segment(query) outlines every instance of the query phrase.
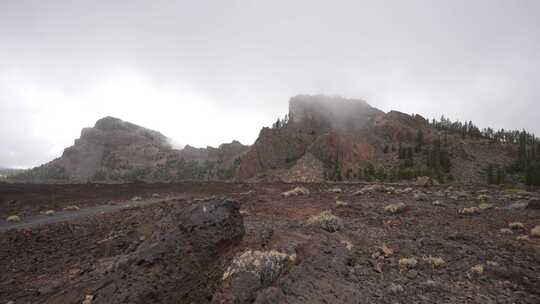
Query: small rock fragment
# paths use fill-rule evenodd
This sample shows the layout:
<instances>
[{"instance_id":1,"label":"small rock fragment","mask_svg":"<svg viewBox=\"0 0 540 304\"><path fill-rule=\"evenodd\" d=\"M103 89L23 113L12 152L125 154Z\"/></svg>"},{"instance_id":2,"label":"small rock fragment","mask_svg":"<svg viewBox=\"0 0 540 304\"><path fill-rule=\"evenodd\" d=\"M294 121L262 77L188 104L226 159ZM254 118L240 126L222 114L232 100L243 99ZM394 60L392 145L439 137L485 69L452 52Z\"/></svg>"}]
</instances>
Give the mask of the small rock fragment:
<instances>
[{"instance_id":1,"label":"small rock fragment","mask_svg":"<svg viewBox=\"0 0 540 304\"><path fill-rule=\"evenodd\" d=\"M401 258L398 263L399 263L399 267L402 269L410 269L415 268L418 263L417 259L415 257L411 257L409 258Z\"/></svg>"},{"instance_id":2,"label":"small rock fragment","mask_svg":"<svg viewBox=\"0 0 540 304\"><path fill-rule=\"evenodd\" d=\"M135 196L133 197L132 197L131 201L139 201L143 199L139 196Z\"/></svg>"},{"instance_id":3,"label":"small rock fragment","mask_svg":"<svg viewBox=\"0 0 540 304\"><path fill-rule=\"evenodd\" d=\"M472 207L468 208L464 208L458 211L459 214L466 215L473 215L478 214L480 213L480 209L477 207Z\"/></svg>"},{"instance_id":4,"label":"small rock fragment","mask_svg":"<svg viewBox=\"0 0 540 304\"><path fill-rule=\"evenodd\" d=\"M56 212L53 210L48 210L43 213L48 216L53 216Z\"/></svg>"},{"instance_id":5,"label":"small rock fragment","mask_svg":"<svg viewBox=\"0 0 540 304\"><path fill-rule=\"evenodd\" d=\"M477 264L479 265L476 265L472 267L471 266L471 271L472 273L480 275L483 274L484 270L484 266L481 264Z\"/></svg>"}]
</instances>

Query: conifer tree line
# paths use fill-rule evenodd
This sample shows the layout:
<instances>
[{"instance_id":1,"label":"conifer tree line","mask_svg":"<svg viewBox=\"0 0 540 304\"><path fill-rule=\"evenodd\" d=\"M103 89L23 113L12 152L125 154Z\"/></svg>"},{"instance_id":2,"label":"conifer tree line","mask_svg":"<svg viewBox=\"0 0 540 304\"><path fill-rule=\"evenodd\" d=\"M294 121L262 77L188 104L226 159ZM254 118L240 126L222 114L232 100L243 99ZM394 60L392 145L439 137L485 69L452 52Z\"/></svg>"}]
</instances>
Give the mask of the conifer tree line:
<instances>
[{"instance_id":1,"label":"conifer tree line","mask_svg":"<svg viewBox=\"0 0 540 304\"><path fill-rule=\"evenodd\" d=\"M453 121L443 116L441 116L440 120L432 119L430 125L438 130L443 131L449 134L458 134L462 136L462 138L488 139L493 143L519 144L521 136L525 136L529 143L535 140L535 136L532 134L525 131L499 129L501 130L496 131L492 128L488 127L481 130L471 121L467 122Z\"/></svg>"}]
</instances>

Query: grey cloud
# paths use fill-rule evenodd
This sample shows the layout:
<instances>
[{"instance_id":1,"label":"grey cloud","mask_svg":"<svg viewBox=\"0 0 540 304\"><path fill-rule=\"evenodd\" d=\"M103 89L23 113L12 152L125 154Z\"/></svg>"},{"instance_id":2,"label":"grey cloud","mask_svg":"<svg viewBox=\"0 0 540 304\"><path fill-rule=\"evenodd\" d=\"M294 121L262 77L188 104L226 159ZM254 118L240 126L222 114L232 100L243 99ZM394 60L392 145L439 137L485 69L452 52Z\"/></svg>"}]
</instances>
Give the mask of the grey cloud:
<instances>
[{"instance_id":1,"label":"grey cloud","mask_svg":"<svg viewBox=\"0 0 540 304\"><path fill-rule=\"evenodd\" d=\"M80 116L98 102L87 96L102 80L117 70L133 70L147 78L156 90L166 87L185 88L207 98L216 116L238 112L257 119L246 120L240 134L220 134L220 128L207 132L209 144L236 137L253 142L261 125L267 125L287 111L287 101L292 95L322 93L362 99L386 111L393 109L433 117L444 115L465 120L471 119L481 126L525 128L540 134L536 115L540 94L537 88L540 78L540 1L221 1L22 1L8 0L0 2L0 81L0 111L0 139L4 147L0 155L0 165L16 166L36 165L50 158L50 151L59 145L71 143L66 133L62 137L31 135L37 127L32 115L39 93L28 96L1 75L17 73L41 90L60 92L65 100L57 105L54 93L46 102L52 107L58 106L66 117L65 128L72 128L70 136L100 117ZM119 98L114 104L115 113L108 113L125 119L142 117L120 109L134 107L127 98ZM159 126L159 110L153 110L138 123ZM179 113L183 107L194 106L189 100L179 100L175 108ZM178 130L180 138L197 130ZM25 129L13 128L14 125L27 125ZM146 107L151 107L157 101L151 100Z\"/></svg>"}]
</instances>

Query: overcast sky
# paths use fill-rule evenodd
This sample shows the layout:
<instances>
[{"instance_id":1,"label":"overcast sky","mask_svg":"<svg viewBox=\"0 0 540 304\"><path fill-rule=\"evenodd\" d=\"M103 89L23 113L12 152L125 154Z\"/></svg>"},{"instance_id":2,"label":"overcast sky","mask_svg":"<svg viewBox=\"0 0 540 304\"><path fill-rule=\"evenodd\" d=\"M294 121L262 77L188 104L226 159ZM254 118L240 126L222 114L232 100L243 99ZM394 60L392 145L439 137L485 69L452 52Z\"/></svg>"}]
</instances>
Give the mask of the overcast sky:
<instances>
[{"instance_id":1,"label":"overcast sky","mask_svg":"<svg viewBox=\"0 0 540 304\"><path fill-rule=\"evenodd\" d=\"M287 112L289 97L298 94L326 94L363 99L386 112L392 109L434 117L446 116L463 120L471 119L481 126L528 129L540 134L540 1L471 1L410 1L230 1L113 1L0 0L0 166L23 167L38 165L61 155L64 148L73 144L83 127L93 126L97 119L109 115L157 130L181 143L197 146L216 145L236 139L251 145L262 128Z\"/></svg>"}]
</instances>

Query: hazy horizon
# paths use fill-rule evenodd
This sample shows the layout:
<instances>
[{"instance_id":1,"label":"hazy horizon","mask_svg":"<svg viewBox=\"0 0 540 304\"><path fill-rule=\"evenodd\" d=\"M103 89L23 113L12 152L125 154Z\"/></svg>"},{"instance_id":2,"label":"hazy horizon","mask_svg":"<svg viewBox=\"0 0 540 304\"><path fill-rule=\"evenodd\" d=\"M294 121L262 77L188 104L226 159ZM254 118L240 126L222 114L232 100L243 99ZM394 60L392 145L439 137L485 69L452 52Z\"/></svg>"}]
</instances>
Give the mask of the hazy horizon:
<instances>
[{"instance_id":1,"label":"hazy horizon","mask_svg":"<svg viewBox=\"0 0 540 304\"><path fill-rule=\"evenodd\" d=\"M300 94L324 94L364 100L385 112L392 110L423 115L428 118L444 116L463 121L471 120L481 127L524 129L539 134L538 109L540 94L537 85L540 81L540 1L335 1L229 1L225 2L193 1L7 1L0 3L0 126L0 167L27 168L47 162L58 156L79 137L82 128L92 126L101 117L112 116L158 131L180 143L198 147L214 146L235 140L252 145L263 126L268 126L287 112L290 97Z\"/></svg>"}]
</instances>

